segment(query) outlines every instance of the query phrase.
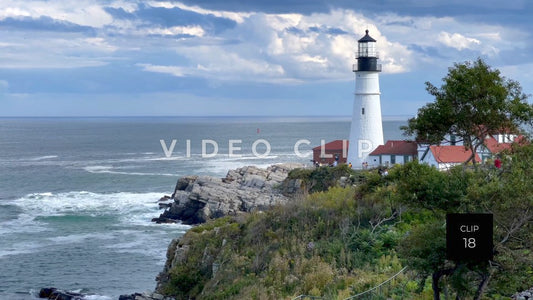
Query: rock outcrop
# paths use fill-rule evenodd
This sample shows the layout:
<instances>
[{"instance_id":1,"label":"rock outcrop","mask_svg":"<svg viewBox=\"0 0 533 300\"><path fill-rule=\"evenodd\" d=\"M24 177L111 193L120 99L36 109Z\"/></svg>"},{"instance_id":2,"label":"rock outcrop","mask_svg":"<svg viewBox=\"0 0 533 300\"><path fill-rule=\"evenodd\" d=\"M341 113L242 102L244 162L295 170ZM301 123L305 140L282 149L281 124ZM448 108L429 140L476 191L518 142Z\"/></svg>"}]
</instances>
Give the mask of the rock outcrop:
<instances>
[{"instance_id":1,"label":"rock outcrop","mask_svg":"<svg viewBox=\"0 0 533 300\"><path fill-rule=\"evenodd\" d=\"M183 262L186 256L189 246L182 241L180 245L180 238L176 238L171 241L169 246L167 250L167 259L163 271L159 273L156 279L157 285L155 291L157 293L164 293L164 288L168 283L170 279L170 270L175 266Z\"/></svg>"},{"instance_id":2,"label":"rock outcrop","mask_svg":"<svg viewBox=\"0 0 533 300\"><path fill-rule=\"evenodd\" d=\"M166 297L158 293L147 292L145 293L136 293L129 295L121 295L118 300L174 300L175 298L170 297Z\"/></svg>"},{"instance_id":3,"label":"rock outcrop","mask_svg":"<svg viewBox=\"0 0 533 300\"><path fill-rule=\"evenodd\" d=\"M86 297L84 295L79 293L67 291L63 291L56 288L51 287L49 288L42 288L39 293L38 297L41 298L47 299L62 300L82 300Z\"/></svg>"},{"instance_id":4,"label":"rock outcrop","mask_svg":"<svg viewBox=\"0 0 533 300\"><path fill-rule=\"evenodd\" d=\"M240 212L247 212L264 209L276 204L288 201L287 193L293 193L298 190L300 183L296 181L290 183L284 182L290 170L304 166L300 164L279 164L263 169L253 166L249 166L229 171L224 179L207 176L186 176L179 179L172 197L173 201L160 217L151 220L158 223L165 223L179 221L189 225L202 223L208 220L228 215L234 215Z\"/></svg>"}]
</instances>

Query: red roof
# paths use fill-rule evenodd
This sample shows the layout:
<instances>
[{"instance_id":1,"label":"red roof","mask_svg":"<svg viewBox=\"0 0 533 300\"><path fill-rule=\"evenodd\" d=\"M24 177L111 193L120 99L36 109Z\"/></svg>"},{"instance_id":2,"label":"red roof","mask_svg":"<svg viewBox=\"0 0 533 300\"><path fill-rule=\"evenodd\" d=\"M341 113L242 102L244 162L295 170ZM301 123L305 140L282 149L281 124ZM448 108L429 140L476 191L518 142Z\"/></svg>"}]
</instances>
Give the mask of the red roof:
<instances>
[{"instance_id":1,"label":"red roof","mask_svg":"<svg viewBox=\"0 0 533 300\"><path fill-rule=\"evenodd\" d=\"M499 153L504 150L512 148L511 147L511 143L498 143L496 139L495 138L491 136L491 137L486 139L485 141L485 145L491 153L495 154Z\"/></svg>"},{"instance_id":2,"label":"red roof","mask_svg":"<svg viewBox=\"0 0 533 300\"><path fill-rule=\"evenodd\" d=\"M462 163L466 161L470 158L472 154L472 150L465 150L464 146L430 146L430 150L438 163ZM479 156L476 152L475 157L476 162L482 162Z\"/></svg>"},{"instance_id":3,"label":"red roof","mask_svg":"<svg viewBox=\"0 0 533 300\"><path fill-rule=\"evenodd\" d=\"M372 152L368 155L376 156L381 155L387 155L391 154L396 155L412 155L412 156L417 154L417 146L416 142L411 141L397 140L388 140L385 145L380 145Z\"/></svg>"},{"instance_id":4,"label":"red roof","mask_svg":"<svg viewBox=\"0 0 533 300\"><path fill-rule=\"evenodd\" d=\"M324 146L325 150L342 150L344 145L343 141L345 141L348 150L349 142L348 140L334 140L334 141L327 143ZM318 147L314 147L313 150L317 150L319 151L321 150L321 146L316 146Z\"/></svg>"},{"instance_id":5,"label":"red roof","mask_svg":"<svg viewBox=\"0 0 533 300\"><path fill-rule=\"evenodd\" d=\"M485 145L492 154L496 154L501 152L504 150L511 149L512 143L498 143L496 139L495 138L491 136L485 140ZM525 137L522 135L515 137L513 141L515 143L521 144L525 144L526 142Z\"/></svg>"}]
</instances>

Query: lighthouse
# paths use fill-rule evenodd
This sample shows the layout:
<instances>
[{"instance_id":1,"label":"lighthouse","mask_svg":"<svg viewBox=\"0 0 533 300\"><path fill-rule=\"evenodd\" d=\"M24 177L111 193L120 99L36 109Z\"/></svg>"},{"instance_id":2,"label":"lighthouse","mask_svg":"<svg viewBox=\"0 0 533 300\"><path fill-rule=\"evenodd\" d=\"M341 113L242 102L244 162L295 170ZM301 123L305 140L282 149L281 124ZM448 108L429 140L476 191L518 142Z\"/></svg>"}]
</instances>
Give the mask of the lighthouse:
<instances>
[{"instance_id":1,"label":"lighthouse","mask_svg":"<svg viewBox=\"0 0 533 300\"><path fill-rule=\"evenodd\" d=\"M352 163L353 168L359 169L365 166L377 166L377 162L368 161L368 155L380 145L384 145L380 101L379 72L381 72L381 64L377 64L379 56L376 47L376 40L371 37L367 29L365 36L359 39L356 57L357 63L353 65L353 71L355 74L355 93L350 134L348 156L348 162Z\"/></svg>"}]
</instances>

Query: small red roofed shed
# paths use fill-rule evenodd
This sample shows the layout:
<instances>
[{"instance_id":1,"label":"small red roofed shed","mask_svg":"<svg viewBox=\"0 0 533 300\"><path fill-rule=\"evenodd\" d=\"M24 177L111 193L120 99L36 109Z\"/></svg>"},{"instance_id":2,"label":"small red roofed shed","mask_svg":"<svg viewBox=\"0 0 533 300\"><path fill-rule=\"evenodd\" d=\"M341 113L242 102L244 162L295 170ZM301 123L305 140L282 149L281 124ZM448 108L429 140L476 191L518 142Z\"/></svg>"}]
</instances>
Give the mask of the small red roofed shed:
<instances>
[{"instance_id":1,"label":"small red roofed shed","mask_svg":"<svg viewBox=\"0 0 533 300\"><path fill-rule=\"evenodd\" d=\"M347 162L347 156L349 144L349 140L335 140L328 143L313 148L313 161L323 165L332 165L335 161L338 157L337 163L341 164Z\"/></svg>"}]
</instances>

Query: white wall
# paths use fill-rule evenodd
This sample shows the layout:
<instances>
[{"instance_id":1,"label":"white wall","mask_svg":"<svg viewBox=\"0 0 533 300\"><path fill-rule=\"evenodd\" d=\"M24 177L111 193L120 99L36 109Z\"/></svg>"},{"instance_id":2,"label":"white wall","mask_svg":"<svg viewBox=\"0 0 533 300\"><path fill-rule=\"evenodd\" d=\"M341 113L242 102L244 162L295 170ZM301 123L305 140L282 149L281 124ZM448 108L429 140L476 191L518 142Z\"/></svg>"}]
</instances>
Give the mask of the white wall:
<instances>
[{"instance_id":1,"label":"white wall","mask_svg":"<svg viewBox=\"0 0 533 300\"><path fill-rule=\"evenodd\" d=\"M371 156L368 157L368 161L369 167L376 167L380 166L380 156L381 156L381 165L386 166L387 164L392 167L392 155L387 155L383 154L385 155L375 155ZM406 162L404 158L404 155L394 155L395 157L395 163L393 164L403 164ZM409 161L413 160L411 156L409 156Z\"/></svg>"}]
</instances>

